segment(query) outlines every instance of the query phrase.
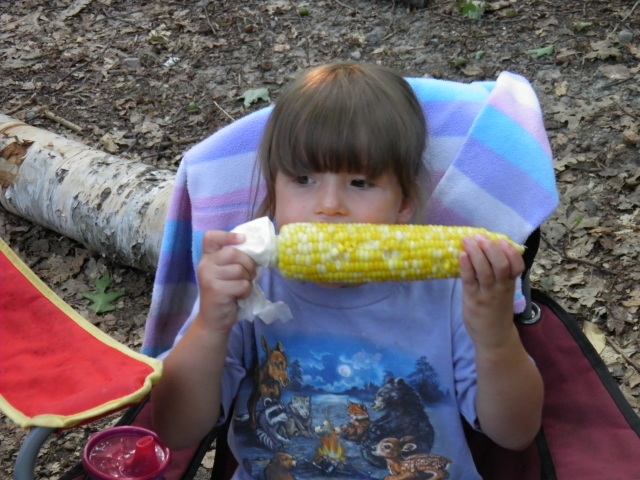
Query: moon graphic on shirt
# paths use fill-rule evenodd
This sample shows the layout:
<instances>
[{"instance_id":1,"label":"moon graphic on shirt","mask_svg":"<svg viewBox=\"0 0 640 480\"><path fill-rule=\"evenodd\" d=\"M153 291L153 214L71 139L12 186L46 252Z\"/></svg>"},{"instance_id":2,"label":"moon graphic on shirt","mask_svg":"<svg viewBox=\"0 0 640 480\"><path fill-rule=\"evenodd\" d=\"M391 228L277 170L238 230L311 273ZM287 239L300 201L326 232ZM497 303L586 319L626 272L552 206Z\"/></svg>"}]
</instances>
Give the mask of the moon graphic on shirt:
<instances>
[{"instance_id":1,"label":"moon graphic on shirt","mask_svg":"<svg viewBox=\"0 0 640 480\"><path fill-rule=\"evenodd\" d=\"M337 369L339 374L343 377L349 377L352 375L352 371L350 367L348 365L342 364Z\"/></svg>"}]
</instances>

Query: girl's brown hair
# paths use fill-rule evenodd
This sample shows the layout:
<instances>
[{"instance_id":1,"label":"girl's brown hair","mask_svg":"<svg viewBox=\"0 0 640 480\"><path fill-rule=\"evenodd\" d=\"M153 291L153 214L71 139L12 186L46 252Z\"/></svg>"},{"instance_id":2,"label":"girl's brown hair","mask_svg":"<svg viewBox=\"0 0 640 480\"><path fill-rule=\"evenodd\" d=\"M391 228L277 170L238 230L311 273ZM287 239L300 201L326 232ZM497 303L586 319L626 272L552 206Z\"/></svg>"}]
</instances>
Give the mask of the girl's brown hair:
<instances>
[{"instance_id":1,"label":"girl's brown hair","mask_svg":"<svg viewBox=\"0 0 640 480\"><path fill-rule=\"evenodd\" d=\"M419 207L422 197L418 181L426 174L422 158L426 142L426 122L419 103L409 85L399 74L379 66L351 63L338 63L317 67L307 71L285 89L278 99L265 128L258 155L260 172L266 183L266 195L257 214L273 217L275 206L275 179L278 172L292 177L306 175L316 172L334 172L361 173L373 179L389 171L397 177L405 197L414 199Z\"/></svg>"}]
</instances>

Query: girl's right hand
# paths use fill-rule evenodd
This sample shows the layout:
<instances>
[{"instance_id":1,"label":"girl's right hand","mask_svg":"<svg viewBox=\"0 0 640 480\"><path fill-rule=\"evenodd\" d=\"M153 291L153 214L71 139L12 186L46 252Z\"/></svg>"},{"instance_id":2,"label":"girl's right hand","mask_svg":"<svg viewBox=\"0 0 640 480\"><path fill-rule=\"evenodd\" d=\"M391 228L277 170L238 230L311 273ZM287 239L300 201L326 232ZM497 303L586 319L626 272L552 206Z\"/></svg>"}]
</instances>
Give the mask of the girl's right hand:
<instances>
[{"instance_id":1,"label":"girl's right hand","mask_svg":"<svg viewBox=\"0 0 640 480\"><path fill-rule=\"evenodd\" d=\"M222 231L207 231L203 240L203 253L197 270L200 298L200 309L199 316L201 320L205 321L208 327L227 332L231 330L237 320L238 308L237 301L246 297L250 294L252 287L252 282L256 275L257 269L255 262L246 254L234 248L223 248L240 244L245 241L244 235Z\"/></svg>"}]
</instances>

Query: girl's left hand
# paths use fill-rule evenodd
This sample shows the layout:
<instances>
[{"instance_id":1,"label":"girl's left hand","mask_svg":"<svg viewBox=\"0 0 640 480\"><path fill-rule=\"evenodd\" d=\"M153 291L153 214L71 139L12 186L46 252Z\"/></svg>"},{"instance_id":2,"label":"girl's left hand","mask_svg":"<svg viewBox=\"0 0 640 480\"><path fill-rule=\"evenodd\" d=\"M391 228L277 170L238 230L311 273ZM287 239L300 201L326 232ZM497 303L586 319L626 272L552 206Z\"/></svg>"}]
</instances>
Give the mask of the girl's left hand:
<instances>
[{"instance_id":1,"label":"girl's left hand","mask_svg":"<svg viewBox=\"0 0 640 480\"><path fill-rule=\"evenodd\" d=\"M469 334L477 348L497 348L509 341L513 327L513 303L515 291L515 281L525 270L524 261L520 253L506 241L495 242L479 235L472 238L466 238L463 242L463 252L460 256L460 272L463 288L463 318Z\"/></svg>"}]
</instances>

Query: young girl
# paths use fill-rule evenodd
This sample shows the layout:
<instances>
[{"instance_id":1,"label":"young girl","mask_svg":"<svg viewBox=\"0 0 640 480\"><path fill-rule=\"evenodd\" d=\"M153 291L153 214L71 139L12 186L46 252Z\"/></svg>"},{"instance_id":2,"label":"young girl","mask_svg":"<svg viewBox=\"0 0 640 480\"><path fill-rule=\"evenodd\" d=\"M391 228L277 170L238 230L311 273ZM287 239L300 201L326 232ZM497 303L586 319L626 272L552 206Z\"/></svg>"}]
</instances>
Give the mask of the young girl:
<instances>
[{"instance_id":1,"label":"young girl","mask_svg":"<svg viewBox=\"0 0 640 480\"><path fill-rule=\"evenodd\" d=\"M238 300L248 296L257 273L253 260L232 246L243 243L243 235L211 230L204 237L202 259L198 267L199 302L165 362L163 378L153 391L155 429L173 449L194 445L218 422L233 415L229 444L240 464L234 478L322 478L334 471L360 478L393 478L402 471L413 471L417 478L479 479L463 434L464 420L504 447L518 449L528 446L540 427L543 388L540 375L521 343L511 314L516 279L525 269L520 254L506 242L494 243L480 237L466 239L460 260L461 279L364 284L355 286L325 285L283 279L275 269L262 271L258 281L269 300L286 302L294 317L288 322L238 321ZM270 216L278 228L292 222L374 223L409 223L423 203L420 184L424 184L423 154L427 127L420 107L409 85L397 74L384 68L358 64L333 64L308 70L282 93L268 121L259 154L267 191L259 213Z\"/></svg>"}]
</instances>

